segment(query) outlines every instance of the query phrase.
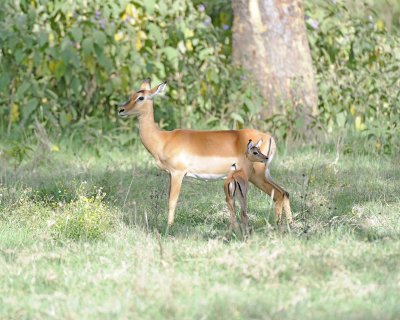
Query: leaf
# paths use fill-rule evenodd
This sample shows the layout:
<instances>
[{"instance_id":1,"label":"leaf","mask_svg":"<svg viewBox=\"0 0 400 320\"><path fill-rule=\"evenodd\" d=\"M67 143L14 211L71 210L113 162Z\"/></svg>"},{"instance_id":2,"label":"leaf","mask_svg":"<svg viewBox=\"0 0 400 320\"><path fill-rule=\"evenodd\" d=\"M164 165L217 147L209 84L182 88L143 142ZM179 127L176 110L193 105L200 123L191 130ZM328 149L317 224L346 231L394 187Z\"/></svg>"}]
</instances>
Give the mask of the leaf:
<instances>
[{"instance_id":1,"label":"leaf","mask_svg":"<svg viewBox=\"0 0 400 320\"><path fill-rule=\"evenodd\" d=\"M157 43L160 47L164 46L164 40L161 33L162 33L160 28L155 24L154 23L150 23L148 26L149 36L153 37L156 41Z\"/></svg>"},{"instance_id":2,"label":"leaf","mask_svg":"<svg viewBox=\"0 0 400 320\"><path fill-rule=\"evenodd\" d=\"M179 55L179 51L176 49L172 47L168 46L163 49L163 51L166 55L168 60L171 62L175 62L177 59Z\"/></svg>"},{"instance_id":3,"label":"leaf","mask_svg":"<svg viewBox=\"0 0 400 320\"><path fill-rule=\"evenodd\" d=\"M19 120L20 113L19 110L19 106L15 103L11 105L10 114L10 121L11 123L16 122Z\"/></svg>"},{"instance_id":4,"label":"leaf","mask_svg":"<svg viewBox=\"0 0 400 320\"><path fill-rule=\"evenodd\" d=\"M165 68L163 64L159 62L155 62L154 65L157 69L157 72L156 72L160 77L160 78L164 79L166 76Z\"/></svg>"},{"instance_id":5,"label":"leaf","mask_svg":"<svg viewBox=\"0 0 400 320\"><path fill-rule=\"evenodd\" d=\"M7 73L2 73L0 76L0 91L2 91L7 88L11 80L11 78L9 74Z\"/></svg>"},{"instance_id":6,"label":"leaf","mask_svg":"<svg viewBox=\"0 0 400 320\"><path fill-rule=\"evenodd\" d=\"M231 116L231 118L238 122L243 124L244 122L244 120L241 115L235 112L232 112L230 116Z\"/></svg>"},{"instance_id":7,"label":"leaf","mask_svg":"<svg viewBox=\"0 0 400 320\"><path fill-rule=\"evenodd\" d=\"M202 60L207 60L205 59L209 57L208 56L212 55L213 51L213 49L211 48L204 48L206 49L202 49L199 53L199 59Z\"/></svg>"},{"instance_id":8,"label":"leaf","mask_svg":"<svg viewBox=\"0 0 400 320\"><path fill-rule=\"evenodd\" d=\"M75 95L78 95L80 92L80 81L78 77L74 77L71 82L71 87Z\"/></svg>"},{"instance_id":9,"label":"leaf","mask_svg":"<svg viewBox=\"0 0 400 320\"><path fill-rule=\"evenodd\" d=\"M85 55L89 55L93 53L94 49L93 44L93 40L90 38L85 38L82 43L82 48L83 52Z\"/></svg>"},{"instance_id":10,"label":"leaf","mask_svg":"<svg viewBox=\"0 0 400 320\"><path fill-rule=\"evenodd\" d=\"M25 93L30 87L30 83L27 81L25 82L23 82L18 88L16 94L17 98L21 99L23 98Z\"/></svg>"},{"instance_id":11,"label":"leaf","mask_svg":"<svg viewBox=\"0 0 400 320\"><path fill-rule=\"evenodd\" d=\"M74 67L78 67L80 63L79 57L78 56L75 51L72 47L68 47L61 52L61 56L64 61L65 64L71 63Z\"/></svg>"},{"instance_id":12,"label":"leaf","mask_svg":"<svg viewBox=\"0 0 400 320\"><path fill-rule=\"evenodd\" d=\"M167 15L167 10L168 10L167 6L164 1L160 1L159 0L158 5L159 10L158 10L161 16L164 17Z\"/></svg>"},{"instance_id":13,"label":"leaf","mask_svg":"<svg viewBox=\"0 0 400 320\"><path fill-rule=\"evenodd\" d=\"M120 31L114 34L114 40L117 42L121 41L123 39L124 35L122 31Z\"/></svg>"},{"instance_id":14,"label":"leaf","mask_svg":"<svg viewBox=\"0 0 400 320\"><path fill-rule=\"evenodd\" d=\"M355 127L357 131L362 131L366 129L366 127L365 123L363 123L361 116L357 116L355 119Z\"/></svg>"},{"instance_id":15,"label":"leaf","mask_svg":"<svg viewBox=\"0 0 400 320\"><path fill-rule=\"evenodd\" d=\"M49 37L48 33L44 31L40 31L40 33L39 31L37 35L37 39L39 46L39 47L43 47L44 45L48 44L48 41Z\"/></svg>"},{"instance_id":16,"label":"leaf","mask_svg":"<svg viewBox=\"0 0 400 320\"><path fill-rule=\"evenodd\" d=\"M336 121L339 127L344 127L346 122L346 112L344 111L340 112L336 115Z\"/></svg>"},{"instance_id":17,"label":"leaf","mask_svg":"<svg viewBox=\"0 0 400 320\"><path fill-rule=\"evenodd\" d=\"M93 33L94 43L102 47L105 44L106 40L106 35L102 32L98 30L97 30Z\"/></svg>"},{"instance_id":18,"label":"leaf","mask_svg":"<svg viewBox=\"0 0 400 320\"><path fill-rule=\"evenodd\" d=\"M29 100L27 104L23 107L21 111L22 113L22 117L24 122L29 118L33 111L37 108L38 104L38 100L37 98L33 98Z\"/></svg>"},{"instance_id":19,"label":"leaf","mask_svg":"<svg viewBox=\"0 0 400 320\"><path fill-rule=\"evenodd\" d=\"M20 64L24 57L24 53L21 49L17 49L14 54L15 59L16 63L16 64Z\"/></svg>"},{"instance_id":20,"label":"leaf","mask_svg":"<svg viewBox=\"0 0 400 320\"><path fill-rule=\"evenodd\" d=\"M154 0L148 0L144 1L144 6L145 4L146 11L148 15L152 15L154 11L156 1Z\"/></svg>"},{"instance_id":21,"label":"leaf","mask_svg":"<svg viewBox=\"0 0 400 320\"><path fill-rule=\"evenodd\" d=\"M54 73L58 81L65 73L66 69L66 65L63 61L59 61L59 62L56 67L55 72L56 73Z\"/></svg>"},{"instance_id":22,"label":"leaf","mask_svg":"<svg viewBox=\"0 0 400 320\"><path fill-rule=\"evenodd\" d=\"M250 113L254 114L255 113L258 111L257 108L257 107L251 99L247 98L245 100L245 104L247 107Z\"/></svg>"},{"instance_id":23,"label":"leaf","mask_svg":"<svg viewBox=\"0 0 400 320\"><path fill-rule=\"evenodd\" d=\"M108 72L110 71L112 67L112 63L111 59L110 59L106 56L104 54L100 54L99 56L98 54L98 61L101 66Z\"/></svg>"},{"instance_id":24,"label":"leaf","mask_svg":"<svg viewBox=\"0 0 400 320\"><path fill-rule=\"evenodd\" d=\"M81 29L77 27L75 27L71 29L71 33L73 37L74 40L78 42L82 41L83 33Z\"/></svg>"}]
</instances>

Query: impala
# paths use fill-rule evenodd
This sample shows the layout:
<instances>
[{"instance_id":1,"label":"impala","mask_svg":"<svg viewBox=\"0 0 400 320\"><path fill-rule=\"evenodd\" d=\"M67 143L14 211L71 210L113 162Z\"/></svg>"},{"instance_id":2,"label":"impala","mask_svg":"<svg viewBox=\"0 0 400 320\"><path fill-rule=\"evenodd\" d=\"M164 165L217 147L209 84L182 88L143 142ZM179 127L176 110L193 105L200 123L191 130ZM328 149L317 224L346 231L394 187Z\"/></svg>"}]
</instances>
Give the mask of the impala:
<instances>
[{"instance_id":1,"label":"impala","mask_svg":"<svg viewBox=\"0 0 400 320\"><path fill-rule=\"evenodd\" d=\"M249 177L252 171L254 162L259 162L267 164L268 160L268 156L263 154L259 148L262 144L262 140L258 141L256 145L253 144L252 140L249 140L246 151L246 157L243 163L242 169L238 170L236 164L231 165L231 170L226 179L224 185L224 189L226 197L226 201L230 212L230 224L229 228L231 231L234 227L235 221L235 200L238 199L241 209L241 224L244 235L247 233L248 226L247 203L247 196L249 185Z\"/></svg>"},{"instance_id":2,"label":"impala","mask_svg":"<svg viewBox=\"0 0 400 320\"><path fill-rule=\"evenodd\" d=\"M242 167L245 160L245 152L248 141L252 140L256 141L263 140L260 149L264 154L268 150L269 159L266 164L254 163L248 179L260 189L273 197L276 204L276 221L281 222L282 207L284 207L288 221L292 222L288 193L272 180L269 171L269 165L276 151L275 141L270 134L251 129L216 131L203 131L179 129L168 131L160 130L155 123L153 109L153 98L165 90L165 82L151 89L150 79L145 79L139 90L131 95L128 101L119 107L118 113L120 117L137 116L139 123L139 130L142 143L155 160L159 168L168 172L170 176L170 183L168 217L168 226L173 224L176 205L180 193L182 181L185 176L208 180L226 178L232 164L236 162L238 169Z\"/></svg>"}]
</instances>

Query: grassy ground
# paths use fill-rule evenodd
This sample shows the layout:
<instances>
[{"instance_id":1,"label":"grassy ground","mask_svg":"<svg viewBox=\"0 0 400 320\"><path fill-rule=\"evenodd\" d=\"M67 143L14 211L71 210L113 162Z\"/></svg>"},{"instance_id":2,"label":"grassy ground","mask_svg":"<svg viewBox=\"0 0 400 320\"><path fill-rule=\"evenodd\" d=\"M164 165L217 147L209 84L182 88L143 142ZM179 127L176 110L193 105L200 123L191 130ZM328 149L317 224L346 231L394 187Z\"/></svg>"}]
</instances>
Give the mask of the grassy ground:
<instances>
[{"instance_id":1,"label":"grassy ground","mask_svg":"<svg viewBox=\"0 0 400 320\"><path fill-rule=\"evenodd\" d=\"M282 233L275 229L269 199L255 188L251 189L249 210L252 235L244 242L238 234L227 238L228 213L224 200L221 181L209 183L186 179L178 206L176 224L168 237L164 236L168 182L167 175L159 171L141 146L101 151L97 156L89 152L75 153L66 147L59 152L52 153L38 147L17 167L12 159L0 158L0 319L33 318L121 318L154 319L160 318L237 319L339 319L396 319L400 313L400 174L398 157L345 154L328 149L288 150L274 160L272 173L290 192L296 223L291 232Z\"/></svg>"}]
</instances>

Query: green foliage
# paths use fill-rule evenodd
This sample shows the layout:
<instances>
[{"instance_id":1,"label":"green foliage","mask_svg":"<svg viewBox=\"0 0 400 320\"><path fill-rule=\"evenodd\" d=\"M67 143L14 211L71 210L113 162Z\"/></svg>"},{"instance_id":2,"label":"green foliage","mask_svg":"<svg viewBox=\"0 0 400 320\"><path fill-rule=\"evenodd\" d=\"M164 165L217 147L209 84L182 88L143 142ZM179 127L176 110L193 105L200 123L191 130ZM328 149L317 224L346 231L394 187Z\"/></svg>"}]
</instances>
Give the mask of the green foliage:
<instances>
[{"instance_id":1,"label":"green foliage","mask_svg":"<svg viewBox=\"0 0 400 320\"><path fill-rule=\"evenodd\" d=\"M239 128L243 126L267 127L279 138L288 139L297 138L303 124L299 121L301 110L294 110L288 106L283 114L275 115L265 123L260 121L259 112L266 105L246 75L231 65L232 8L230 0L204 1L197 0L131 1L76 1L70 4L64 1L28 0L14 1L9 0L0 2L0 130L30 137L36 118L47 129L68 135L71 140L79 137L83 142L83 146L96 145L105 139L112 144L116 139L121 146L132 143L133 135L125 134L132 129L132 120L118 121L116 115L116 104L125 100L125 96L137 88L142 79L151 76L154 84L166 80L170 83L166 98L156 103L156 119L163 128ZM352 134L360 139L367 150L388 153L396 149L400 118L399 113L400 98L399 91L400 40L397 18L399 14L398 4L380 6L376 0L368 2L379 11L377 17L369 7L354 1L344 4L340 1L305 0L306 20L319 93L319 116L311 122L331 133L338 130L343 135ZM10 146L17 167L29 150ZM388 14L388 9L393 8L392 19ZM388 32L385 22L391 25Z\"/></svg>"},{"instance_id":2,"label":"green foliage","mask_svg":"<svg viewBox=\"0 0 400 320\"><path fill-rule=\"evenodd\" d=\"M308 15L306 19L308 27L314 65L317 72L317 81L319 92L319 106L320 112L319 119L330 133L334 128L354 130L370 140L369 148L381 152L390 152L395 143L395 139L400 135L400 95L399 91L400 81L400 44L399 31L395 30L390 34L386 29L384 23L370 10L370 17L357 16L340 2L323 2L307 1L306 11ZM363 7L361 11L368 11L368 7Z\"/></svg>"},{"instance_id":3,"label":"green foliage","mask_svg":"<svg viewBox=\"0 0 400 320\"><path fill-rule=\"evenodd\" d=\"M3 220L8 221L19 226L35 230L42 230L45 225L46 221L52 214L52 209L42 201L35 201L31 198L32 194L32 189L28 188L23 190L18 190L18 196L15 189L0 187L0 218Z\"/></svg>"},{"instance_id":4,"label":"green foliage","mask_svg":"<svg viewBox=\"0 0 400 320\"><path fill-rule=\"evenodd\" d=\"M63 204L61 208L54 217L55 218L48 223L51 227L53 235L57 238L65 238L75 240L95 240L103 237L107 232L111 230L116 221L117 217L115 210L110 209L103 203L104 195L100 188L95 196L85 196L85 189L81 186L77 191L79 195L77 199L69 203Z\"/></svg>"},{"instance_id":5,"label":"green foliage","mask_svg":"<svg viewBox=\"0 0 400 320\"><path fill-rule=\"evenodd\" d=\"M234 121L245 122L246 114L258 112L257 103L246 82L241 81L241 73L232 67L230 61L230 42L221 28L215 28L204 11L198 9L188 0L168 0L157 3L153 1L76 1L71 3L60 0L55 1L23 0L17 2L9 0L0 4L1 51L0 60L0 112L3 127L14 128L30 128L35 117L49 127L63 129L98 118L116 122L116 104L139 85L141 80L149 76L157 83L167 79L171 85L169 96L157 110L157 117L163 119L162 125L167 127L186 126L203 126L215 126L226 127ZM229 117L230 111L236 111L240 116ZM250 108L240 109L246 103Z\"/></svg>"},{"instance_id":6,"label":"green foliage","mask_svg":"<svg viewBox=\"0 0 400 320\"><path fill-rule=\"evenodd\" d=\"M96 240L104 238L106 234L113 230L119 220L119 216L117 210L108 206L105 202L105 194L100 187L94 194L86 187L86 183L83 183L73 189L73 194L64 194L66 191L57 190L57 195L52 194L51 189L52 185L47 185L47 194L43 195L44 190L40 192L35 191L31 188L20 190L13 188L0 187L0 220L34 231L45 237L50 236L54 239L89 240Z\"/></svg>"}]
</instances>

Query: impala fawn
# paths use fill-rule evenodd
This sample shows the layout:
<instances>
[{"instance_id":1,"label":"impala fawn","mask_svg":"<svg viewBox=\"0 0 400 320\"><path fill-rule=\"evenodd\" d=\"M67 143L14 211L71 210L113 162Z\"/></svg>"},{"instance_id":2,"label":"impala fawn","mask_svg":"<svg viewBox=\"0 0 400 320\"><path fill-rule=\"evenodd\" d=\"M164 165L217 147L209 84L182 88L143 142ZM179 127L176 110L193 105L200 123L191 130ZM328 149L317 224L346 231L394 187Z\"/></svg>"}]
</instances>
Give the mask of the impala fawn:
<instances>
[{"instance_id":1,"label":"impala fawn","mask_svg":"<svg viewBox=\"0 0 400 320\"><path fill-rule=\"evenodd\" d=\"M260 150L264 152L268 149L269 160L265 163L253 163L252 170L249 171L249 181L266 193L272 196L279 210L277 221L280 221L281 212L284 206L289 221L291 221L291 211L287 192L273 181L269 173L269 165L276 151L275 141L270 134L251 129L216 131L205 131L178 129L171 131L162 131L155 125L153 107L153 98L164 90L166 83L161 84L151 89L150 79L146 79L142 84L139 90L131 95L128 101L118 108L119 117L138 116L139 130L142 143L154 158L159 168L169 173L170 177L169 207L168 214L168 226L173 224L176 205L180 193L182 181L185 176L208 180L225 178L232 163L242 163L245 159L244 151L249 140L260 141L258 140L269 141L259 146Z\"/></svg>"},{"instance_id":2,"label":"impala fawn","mask_svg":"<svg viewBox=\"0 0 400 320\"><path fill-rule=\"evenodd\" d=\"M244 235L247 233L248 226L247 203L247 196L249 185L249 178L253 169L253 163L258 162L267 164L268 160L268 155L264 155L259 148L262 144L262 140L259 140L255 146L251 140L248 141L246 152L246 157L242 164L242 168L238 169L237 165L233 164L231 167L231 171L225 181L224 185L224 189L226 197L226 201L230 212L230 221L229 230L232 231L235 223L235 199L238 199L241 209L240 211L241 215L241 224Z\"/></svg>"}]
</instances>

